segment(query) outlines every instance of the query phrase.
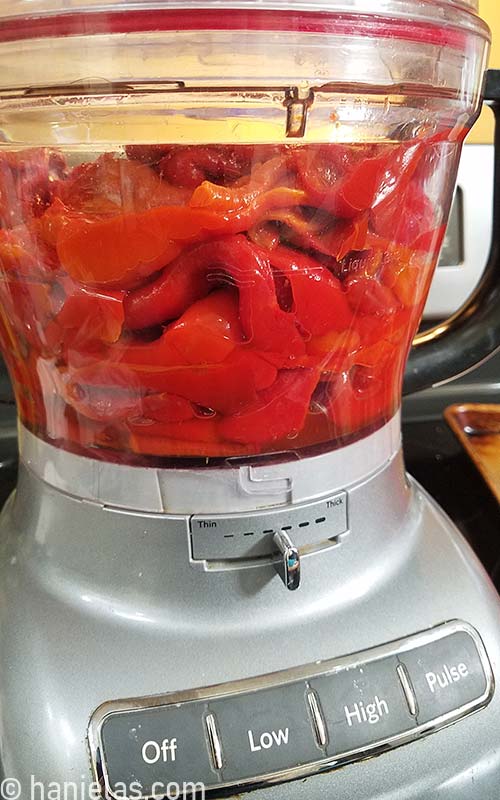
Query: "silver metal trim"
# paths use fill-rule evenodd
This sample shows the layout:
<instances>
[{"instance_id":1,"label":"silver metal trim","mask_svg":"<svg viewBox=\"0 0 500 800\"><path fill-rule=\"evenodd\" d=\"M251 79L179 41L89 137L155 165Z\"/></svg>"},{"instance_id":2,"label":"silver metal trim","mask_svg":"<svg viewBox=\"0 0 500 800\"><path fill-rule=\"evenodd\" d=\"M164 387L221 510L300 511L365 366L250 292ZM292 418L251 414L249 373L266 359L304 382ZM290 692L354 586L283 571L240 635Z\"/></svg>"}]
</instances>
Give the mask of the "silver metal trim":
<instances>
[{"instance_id":1,"label":"silver metal trim","mask_svg":"<svg viewBox=\"0 0 500 800\"><path fill-rule=\"evenodd\" d=\"M418 714L418 704L407 668L404 664L399 664L397 668L397 673L403 690L410 714L416 718Z\"/></svg>"},{"instance_id":2,"label":"silver metal trim","mask_svg":"<svg viewBox=\"0 0 500 800\"><path fill-rule=\"evenodd\" d=\"M210 753L213 765L216 770L221 770L223 765L222 748L215 718L213 714L209 714L205 719L205 723L210 747Z\"/></svg>"},{"instance_id":3,"label":"silver metal trim","mask_svg":"<svg viewBox=\"0 0 500 800\"><path fill-rule=\"evenodd\" d=\"M323 748L327 745L327 740L326 725L315 692L311 689L307 695L307 700L310 712L312 717L314 730L317 742L320 747Z\"/></svg>"},{"instance_id":4,"label":"silver metal trim","mask_svg":"<svg viewBox=\"0 0 500 800\"><path fill-rule=\"evenodd\" d=\"M276 571L280 577L286 588L290 591L294 591L298 589L300 585L301 571L300 556L298 548L294 545L287 533L283 531L278 531L273 535L273 540L279 552L278 560L274 562Z\"/></svg>"},{"instance_id":5,"label":"silver metal trim","mask_svg":"<svg viewBox=\"0 0 500 800\"><path fill-rule=\"evenodd\" d=\"M234 782L214 784L206 789L207 796L228 788L236 790L244 786L264 786L292 780L327 771L359 759L373 756L423 737L455 722L487 706L492 699L495 689L495 682L490 662L479 632L465 621L453 620L441 624L426 631L351 655L277 672L267 675L206 687L180 691L151 697L105 702L92 715L88 730L88 741L94 774L104 787L104 797L114 800L123 800L111 792L103 751L102 728L105 721L111 715L126 712L132 713L156 707L184 703L195 700L211 700L279 686L333 673L347 667L354 667L370 661L375 661L429 644L458 632L465 632L474 640L485 675L486 685L484 693L473 701L403 733L385 739L368 746L315 761L302 766ZM151 800L148 796L138 800Z\"/></svg>"}]
</instances>

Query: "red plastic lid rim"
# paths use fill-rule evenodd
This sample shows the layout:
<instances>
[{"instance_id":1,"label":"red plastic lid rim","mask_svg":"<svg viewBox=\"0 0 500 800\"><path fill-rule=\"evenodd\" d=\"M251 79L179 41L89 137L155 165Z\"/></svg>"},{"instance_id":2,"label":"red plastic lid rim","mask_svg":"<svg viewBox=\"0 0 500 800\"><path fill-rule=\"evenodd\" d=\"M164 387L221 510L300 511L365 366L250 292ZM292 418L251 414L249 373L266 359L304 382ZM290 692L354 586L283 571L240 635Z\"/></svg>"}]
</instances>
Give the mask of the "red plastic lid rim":
<instances>
[{"instance_id":1,"label":"red plastic lid rim","mask_svg":"<svg viewBox=\"0 0 500 800\"><path fill-rule=\"evenodd\" d=\"M317 33L331 35L398 39L463 50L472 34L457 27L443 26L426 22L374 15L266 10L225 9L222 15L218 9L165 9L110 12L71 13L44 17L6 19L0 26L0 42L71 36L171 31L244 31Z\"/></svg>"}]
</instances>

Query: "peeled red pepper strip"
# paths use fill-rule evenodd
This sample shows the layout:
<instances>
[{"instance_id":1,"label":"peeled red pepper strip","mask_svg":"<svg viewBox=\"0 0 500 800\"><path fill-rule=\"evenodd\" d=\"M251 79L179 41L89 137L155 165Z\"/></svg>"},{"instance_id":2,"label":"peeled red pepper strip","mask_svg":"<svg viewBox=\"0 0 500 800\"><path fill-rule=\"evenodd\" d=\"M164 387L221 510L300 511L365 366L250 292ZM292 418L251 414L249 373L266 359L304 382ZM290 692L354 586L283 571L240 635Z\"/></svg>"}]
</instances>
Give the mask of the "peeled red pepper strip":
<instances>
[{"instance_id":1,"label":"peeled red pepper strip","mask_svg":"<svg viewBox=\"0 0 500 800\"><path fill-rule=\"evenodd\" d=\"M50 203L57 179L65 175L65 159L60 153L44 148L25 149L20 152L6 152L0 154L0 228L10 228L26 222L40 215Z\"/></svg>"},{"instance_id":2,"label":"peeled red pepper strip","mask_svg":"<svg viewBox=\"0 0 500 800\"><path fill-rule=\"evenodd\" d=\"M167 328L162 338L165 348L170 347L179 353L184 363L198 364L219 363L231 354L237 346L243 343L244 337L239 316L239 301L237 289L227 287L212 292L207 296L190 306L178 320Z\"/></svg>"},{"instance_id":3,"label":"peeled red pepper strip","mask_svg":"<svg viewBox=\"0 0 500 800\"><path fill-rule=\"evenodd\" d=\"M379 317L390 317L400 308L400 304L394 293L386 286L374 278L354 277L346 280L346 293L348 301L354 314L359 315L365 315Z\"/></svg>"},{"instance_id":4,"label":"peeled red pepper strip","mask_svg":"<svg viewBox=\"0 0 500 800\"><path fill-rule=\"evenodd\" d=\"M274 158L256 167L253 171L248 182L242 186L224 187L206 180L196 188L190 200L190 207L209 209L225 217L227 221L226 233L235 233L251 228L265 212L273 208L288 207L304 204L308 197L302 189L283 185L280 181L286 179L287 171L290 167L291 160L288 155Z\"/></svg>"},{"instance_id":5,"label":"peeled red pepper strip","mask_svg":"<svg viewBox=\"0 0 500 800\"><path fill-rule=\"evenodd\" d=\"M208 232L219 231L224 228L224 220L212 213L180 206L163 206L140 213L124 214L105 219L89 219L83 216L73 217L59 231L57 241L57 251L61 264L74 280L99 286L126 288L134 285L174 260L185 245L207 237Z\"/></svg>"},{"instance_id":6,"label":"peeled red pepper strip","mask_svg":"<svg viewBox=\"0 0 500 800\"><path fill-rule=\"evenodd\" d=\"M52 280L54 271L57 266L57 260L51 249L40 236L39 219L31 221L29 225L19 225L13 228L0 230L0 267L1 271L17 277L41 280Z\"/></svg>"},{"instance_id":7,"label":"peeled red pepper strip","mask_svg":"<svg viewBox=\"0 0 500 800\"><path fill-rule=\"evenodd\" d=\"M260 393L257 400L239 413L221 420L219 430L224 439L237 442L260 444L269 443L298 432L304 424L312 394L318 382L320 374L318 370L310 369L281 371L275 383L268 389Z\"/></svg>"},{"instance_id":8,"label":"peeled red pepper strip","mask_svg":"<svg viewBox=\"0 0 500 800\"><path fill-rule=\"evenodd\" d=\"M201 208L180 206L163 206L139 213L120 214L109 218L93 218L73 215L57 232L57 253L62 266L75 280L100 286L126 288L136 285L149 276L173 261L187 245L222 235L244 231L253 224L262 211L275 206L290 205L304 201L304 193L298 190L277 188L256 199L255 203L242 211L235 210L229 203L225 216L218 206Z\"/></svg>"},{"instance_id":9,"label":"peeled red pepper strip","mask_svg":"<svg viewBox=\"0 0 500 800\"><path fill-rule=\"evenodd\" d=\"M152 439L183 439L189 441L196 441L200 443L213 443L220 442L221 438L217 426L216 421L212 418L205 419L193 419L174 422L156 422L142 423L130 421L127 424L128 429L139 437L138 441L142 441L141 452L148 453L148 444L144 439L149 439L150 444Z\"/></svg>"},{"instance_id":10,"label":"peeled red pepper strip","mask_svg":"<svg viewBox=\"0 0 500 800\"><path fill-rule=\"evenodd\" d=\"M232 288L222 288L192 304L178 320L167 328L161 336L150 342L142 342L124 338L102 354L111 363L117 363L134 368L147 367L165 367L210 364L220 363L226 359L244 340L238 313L238 292Z\"/></svg>"},{"instance_id":11,"label":"peeled red pepper strip","mask_svg":"<svg viewBox=\"0 0 500 800\"><path fill-rule=\"evenodd\" d=\"M112 391L107 388L80 383L76 381L69 384L65 398L66 402L77 412L88 419L100 422L120 422L131 416L135 416L141 413L142 402L140 394L129 391Z\"/></svg>"},{"instance_id":12,"label":"peeled red pepper strip","mask_svg":"<svg viewBox=\"0 0 500 800\"><path fill-rule=\"evenodd\" d=\"M199 419L177 424L162 430L148 428L150 436L136 428L130 435L129 442L132 452L140 456L177 457L186 457L190 456L195 458L222 457L229 457L253 454L256 446L225 442L219 437L216 421Z\"/></svg>"},{"instance_id":13,"label":"peeled red pepper strip","mask_svg":"<svg viewBox=\"0 0 500 800\"><path fill-rule=\"evenodd\" d=\"M176 395L165 393L146 395L142 400L141 417L150 420L166 423L181 422L192 419L196 416L193 404L184 398Z\"/></svg>"},{"instance_id":14,"label":"peeled red pepper strip","mask_svg":"<svg viewBox=\"0 0 500 800\"><path fill-rule=\"evenodd\" d=\"M52 285L42 281L21 280L13 277L3 277L0 281L0 303L4 314L8 321L7 330L16 330L16 336L21 337L33 347L36 352L46 352L46 330L54 312L54 299L52 293ZM24 359L25 355L20 354L20 358Z\"/></svg>"},{"instance_id":15,"label":"peeled red pepper strip","mask_svg":"<svg viewBox=\"0 0 500 800\"><path fill-rule=\"evenodd\" d=\"M112 344L118 340L122 331L124 319L123 301L125 292L113 291L100 291L84 287L68 279L60 281L60 286L66 293L66 297L59 312L49 323L46 329L46 342L56 350L61 347L83 348L97 342Z\"/></svg>"},{"instance_id":16,"label":"peeled red pepper strip","mask_svg":"<svg viewBox=\"0 0 500 800\"><path fill-rule=\"evenodd\" d=\"M159 206L174 206L187 204L190 196L190 191L161 179L155 171L147 165L121 158L117 158L110 154L104 154L94 161L79 165L72 170L66 179L57 184L55 194L66 207L74 211L81 211L88 215L113 214L132 212L141 212Z\"/></svg>"},{"instance_id":17,"label":"peeled red pepper strip","mask_svg":"<svg viewBox=\"0 0 500 800\"><path fill-rule=\"evenodd\" d=\"M180 366L172 367L152 366L136 367L104 361L97 361L73 372L71 376L71 384L79 387L88 393L92 387L105 387L111 401L114 391L125 387L136 396L143 396L154 393L175 394L201 406L225 413L233 413L256 398L259 390L266 388L274 382L277 373L276 368L250 350L234 353L221 364ZM78 391L74 396L78 398Z\"/></svg>"},{"instance_id":18,"label":"peeled red pepper strip","mask_svg":"<svg viewBox=\"0 0 500 800\"><path fill-rule=\"evenodd\" d=\"M110 422L128 420L135 420L138 426L149 424L153 421L166 422L178 422L195 418L195 412L192 404L184 398L166 393L145 395L135 379L124 370L112 372L115 383L112 387L99 382L109 380L109 374L103 365L100 374L98 369L76 372L63 390L65 400L75 411L88 419L101 422Z\"/></svg>"},{"instance_id":19,"label":"peeled red pepper strip","mask_svg":"<svg viewBox=\"0 0 500 800\"><path fill-rule=\"evenodd\" d=\"M203 181L194 191L190 201L192 207L209 207L223 213L234 213L247 207L260 196L276 187L279 180L285 176L290 167L291 160L288 155L273 158L255 167L245 185L228 188L209 181Z\"/></svg>"},{"instance_id":20,"label":"peeled red pepper strip","mask_svg":"<svg viewBox=\"0 0 500 800\"><path fill-rule=\"evenodd\" d=\"M413 249L427 252L437 254L440 252L447 229L447 224L443 224L422 234L416 238L412 245Z\"/></svg>"},{"instance_id":21,"label":"peeled red pepper strip","mask_svg":"<svg viewBox=\"0 0 500 800\"><path fill-rule=\"evenodd\" d=\"M247 341L258 350L282 350L294 354L305 352L304 343L296 328L294 316L282 310L278 305L271 266L262 251L251 245L243 235L237 235L204 244L184 254L152 283L129 293L125 300L125 324L132 329L139 329L160 324L178 317L195 301L206 295L214 284L229 279L235 284L239 292L239 312L241 325Z\"/></svg>"},{"instance_id":22,"label":"peeled red pepper strip","mask_svg":"<svg viewBox=\"0 0 500 800\"><path fill-rule=\"evenodd\" d=\"M386 203L373 209L370 216L370 223L372 231L380 236L389 238L395 243L409 246L413 246L420 235L435 228L435 208L426 195L422 187L418 183L410 182L404 193L399 193L390 203ZM401 207L404 207L404 214L401 213Z\"/></svg>"},{"instance_id":23,"label":"peeled red pepper strip","mask_svg":"<svg viewBox=\"0 0 500 800\"><path fill-rule=\"evenodd\" d=\"M219 146L215 145L197 146L181 146L169 147L156 166L160 174L174 185L194 189L206 179L227 182L233 182L250 172L252 161L254 157L254 146Z\"/></svg>"},{"instance_id":24,"label":"peeled red pepper strip","mask_svg":"<svg viewBox=\"0 0 500 800\"><path fill-rule=\"evenodd\" d=\"M396 149L391 145L374 151L371 145L348 146L339 144L323 145L317 148L311 148L305 155L298 152L296 160L298 172L312 204L342 219L351 219L359 214L372 208L376 202L384 202L397 190L399 182L414 171L423 152L421 142L410 146L402 145Z\"/></svg>"},{"instance_id":25,"label":"peeled red pepper strip","mask_svg":"<svg viewBox=\"0 0 500 800\"><path fill-rule=\"evenodd\" d=\"M289 281L293 297L293 310L298 323L309 334L320 335L332 330L339 331L353 326L354 318L341 282L331 274L329 270L308 256L285 247L277 247L268 254L273 268L278 269Z\"/></svg>"},{"instance_id":26,"label":"peeled red pepper strip","mask_svg":"<svg viewBox=\"0 0 500 800\"><path fill-rule=\"evenodd\" d=\"M206 182L196 189L193 195L197 202L191 201L191 207L209 210L223 216L226 221L223 232L230 233L236 233L244 231L256 224L267 211L277 208L299 206L304 204L307 200L307 195L303 190L281 186L257 193L250 192L248 202L243 200L243 195L237 191ZM205 195L201 202L202 189Z\"/></svg>"},{"instance_id":27,"label":"peeled red pepper strip","mask_svg":"<svg viewBox=\"0 0 500 800\"><path fill-rule=\"evenodd\" d=\"M359 251L365 249L368 229L368 214L363 214L354 220L335 220L330 216L318 212L312 217L304 209L298 208L275 209L266 213L264 219L278 223L282 226L286 226L285 230L281 235L290 243L302 248L316 251L340 261L351 251Z\"/></svg>"}]
</instances>

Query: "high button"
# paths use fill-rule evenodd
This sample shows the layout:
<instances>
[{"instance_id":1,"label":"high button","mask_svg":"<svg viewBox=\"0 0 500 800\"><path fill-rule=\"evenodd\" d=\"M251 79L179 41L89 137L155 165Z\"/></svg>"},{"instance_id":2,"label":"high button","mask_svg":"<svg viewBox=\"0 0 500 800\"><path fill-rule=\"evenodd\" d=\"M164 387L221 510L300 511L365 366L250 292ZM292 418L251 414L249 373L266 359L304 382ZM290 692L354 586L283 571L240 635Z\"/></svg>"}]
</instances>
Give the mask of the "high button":
<instances>
[{"instance_id":1,"label":"high button","mask_svg":"<svg viewBox=\"0 0 500 800\"><path fill-rule=\"evenodd\" d=\"M332 674L312 679L309 683L319 697L328 729L329 741L327 751L329 756L336 756L367 747L413 729L416 725L416 720L410 713L405 695L397 673L398 662L396 657L390 657L367 663L355 667L342 669Z\"/></svg>"}]
</instances>

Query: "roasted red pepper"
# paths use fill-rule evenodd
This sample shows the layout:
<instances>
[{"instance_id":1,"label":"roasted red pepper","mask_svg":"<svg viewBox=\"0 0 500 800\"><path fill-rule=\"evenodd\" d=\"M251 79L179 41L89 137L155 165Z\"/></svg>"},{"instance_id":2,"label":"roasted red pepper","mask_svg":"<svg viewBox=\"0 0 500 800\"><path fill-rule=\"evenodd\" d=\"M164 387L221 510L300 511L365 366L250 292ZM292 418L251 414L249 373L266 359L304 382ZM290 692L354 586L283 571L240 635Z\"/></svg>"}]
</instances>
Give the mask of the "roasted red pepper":
<instances>
[{"instance_id":1,"label":"roasted red pepper","mask_svg":"<svg viewBox=\"0 0 500 800\"><path fill-rule=\"evenodd\" d=\"M244 337L239 315L238 292L234 289L227 288L217 290L190 306L179 319L168 328L162 337L165 347L173 348L180 356L185 364L200 364L219 363L231 354L237 346L243 343Z\"/></svg>"},{"instance_id":2,"label":"roasted red pepper","mask_svg":"<svg viewBox=\"0 0 500 800\"><path fill-rule=\"evenodd\" d=\"M279 224L281 228L281 235L286 241L295 246L309 250L313 250L340 261L350 252L363 250L367 244L368 224L368 214L363 214L354 220L335 220L329 215L325 215L319 212L312 216L302 208L287 208L270 211L266 213L265 218ZM277 243L271 241L271 250L275 247ZM261 237L266 234L259 233Z\"/></svg>"},{"instance_id":3,"label":"roasted red pepper","mask_svg":"<svg viewBox=\"0 0 500 800\"><path fill-rule=\"evenodd\" d=\"M261 393L253 403L234 416L230 416L220 422L220 431L224 438L237 442L258 444L271 443L286 436L291 437L291 442L304 423L311 397L319 377L319 373L313 369L282 371L273 385Z\"/></svg>"},{"instance_id":4,"label":"roasted red pepper","mask_svg":"<svg viewBox=\"0 0 500 800\"><path fill-rule=\"evenodd\" d=\"M254 225L271 209L296 206L306 203L308 195L302 190L286 183L291 165L290 155L284 155L272 159L256 167L246 185L229 188L205 181L194 191L190 201L190 207L210 210L226 219L226 233L235 233L246 230Z\"/></svg>"},{"instance_id":5,"label":"roasted red pepper","mask_svg":"<svg viewBox=\"0 0 500 800\"><path fill-rule=\"evenodd\" d=\"M280 247L273 250L269 255L272 266L281 272L289 281L293 299L293 310L298 323L307 334L318 335L334 330L339 331L350 328L353 323L353 316L343 287L340 281L332 275L330 271L308 256L284 247Z\"/></svg>"},{"instance_id":6,"label":"roasted red pepper","mask_svg":"<svg viewBox=\"0 0 500 800\"><path fill-rule=\"evenodd\" d=\"M371 227L375 233L394 242L409 246L413 245L419 237L435 229L435 210L420 185L412 182L408 186L404 195L400 194L393 197L390 203L385 203L375 207L371 214ZM400 212L404 205L404 213Z\"/></svg>"},{"instance_id":7,"label":"roasted red pepper","mask_svg":"<svg viewBox=\"0 0 500 800\"><path fill-rule=\"evenodd\" d=\"M20 225L10 229L0 230L0 271L4 274L8 274L10 278L16 277L23 279L51 280L57 264L53 254L43 241L38 238L39 227L35 221L27 225Z\"/></svg>"},{"instance_id":8,"label":"roasted red pepper","mask_svg":"<svg viewBox=\"0 0 500 800\"><path fill-rule=\"evenodd\" d=\"M8 152L0 154L0 228L5 227L9 228L29 222L31 218L41 215L52 200L57 180L65 175L65 160L59 153L43 148L38 148L19 152Z\"/></svg>"},{"instance_id":9,"label":"roasted red pepper","mask_svg":"<svg viewBox=\"0 0 500 800\"><path fill-rule=\"evenodd\" d=\"M176 262L166 269L158 279L142 288L131 292L125 300L125 313L126 325L132 329L140 329L148 326L161 324L180 316L192 303L208 293L210 288L229 281L239 289L239 314L242 328L246 341L259 350L276 350L299 354L305 351L303 340L297 330L294 316L282 310L277 301L272 271L265 253L252 246L243 235L221 239L202 245L182 255Z\"/></svg>"},{"instance_id":10,"label":"roasted red pepper","mask_svg":"<svg viewBox=\"0 0 500 800\"><path fill-rule=\"evenodd\" d=\"M400 305L395 295L388 287L383 285L376 278L354 277L346 280L346 293L348 301L353 313L361 315L367 315L379 317L389 317L395 313Z\"/></svg>"},{"instance_id":11,"label":"roasted red pepper","mask_svg":"<svg viewBox=\"0 0 500 800\"><path fill-rule=\"evenodd\" d=\"M105 387L112 392L115 386L128 386L133 394L140 397L150 394L164 393L177 395L203 407L224 413L233 413L256 398L257 392L271 385L276 377L276 368L249 350L232 354L222 363L218 364L165 367L161 365L150 366L117 364L97 360L75 371L71 376L71 384L81 387L86 391L86 387Z\"/></svg>"},{"instance_id":12,"label":"roasted red pepper","mask_svg":"<svg viewBox=\"0 0 500 800\"><path fill-rule=\"evenodd\" d=\"M62 266L75 280L94 285L127 288L135 285L174 260L187 244L213 236L225 226L218 216L202 210L195 210L180 206L163 206L135 214L131 213L105 218L89 219L83 216L70 218L59 232L57 240L57 251Z\"/></svg>"},{"instance_id":13,"label":"roasted red pepper","mask_svg":"<svg viewBox=\"0 0 500 800\"><path fill-rule=\"evenodd\" d=\"M2 312L0 334L14 380L23 421L37 433L83 454L141 463L142 456L227 456L303 447L316 443L349 441L387 420L397 408L404 360L421 311L444 228L434 174L442 152L455 158L462 134L450 144L448 131L405 143L262 145L143 145L126 148L128 158L106 155L67 172L64 160L46 150L0 157L0 227L0 256Z\"/></svg>"},{"instance_id":14,"label":"roasted red pepper","mask_svg":"<svg viewBox=\"0 0 500 800\"><path fill-rule=\"evenodd\" d=\"M45 353L47 344L46 337L46 329L57 305L57 300L53 295L53 288L51 284L41 281L9 277L0 281L0 301L5 315L5 319L15 326L16 334L24 344L28 343L40 353ZM20 357L25 359L27 354L21 351Z\"/></svg>"},{"instance_id":15,"label":"roasted red pepper","mask_svg":"<svg viewBox=\"0 0 500 800\"><path fill-rule=\"evenodd\" d=\"M263 165L266 169L251 186L244 189L229 189L206 183L202 184L194 193L189 207L165 205L136 213L128 212L103 218L101 208L95 212L102 215L92 218L83 215L70 217L60 230L57 239L57 252L62 265L74 279L92 284L126 288L139 282L168 264L189 244L221 235L243 231L267 209L302 202L305 196L303 191L284 187L266 190L283 170L287 160L279 158L274 166ZM150 169L143 165L132 165L139 169Z\"/></svg>"},{"instance_id":16,"label":"roasted red pepper","mask_svg":"<svg viewBox=\"0 0 500 800\"><path fill-rule=\"evenodd\" d=\"M227 183L231 183L245 175L249 174L252 162L255 156L254 147L186 146L169 147L158 163L157 168L161 176L174 185L188 188L193 190L206 180Z\"/></svg>"},{"instance_id":17,"label":"roasted red pepper","mask_svg":"<svg viewBox=\"0 0 500 800\"><path fill-rule=\"evenodd\" d=\"M135 446L136 451L144 453L155 452L151 449L153 440L161 441L161 448L157 452L162 455L165 451L165 440L174 439L190 442L196 442L198 449L205 443L217 443L221 440L215 419L193 419L185 421L169 422L152 422L144 424L129 422L127 427L134 434Z\"/></svg>"},{"instance_id":18,"label":"roasted red pepper","mask_svg":"<svg viewBox=\"0 0 500 800\"><path fill-rule=\"evenodd\" d=\"M85 213L90 216L140 212L161 206L183 205L187 203L191 193L160 178L155 171L145 164L136 163L105 154L95 161L77 166L65 180L58 183L54 193L68 209Z\"/></svg>"},{"instance_id":19,"label":"roasted red pepper","mask_svg":"<svg viewBox=\"0 0 500 800\"><path fill-rule=\"evenodd\" d=\"M238 296L235 290L227 288L217 290L206 297L192 304L176 322L166 328L162 335L149 342L139 342L134 338L125 338L102 354L110 363L116 363L136 369L144 367L164 367L212 364L219 363L228 357L244 341L238 311Z\"/></svg>"},{"instance_id":20,"label":"roasted red pepper","mask_svg":"<svg viewBox=\"0 0 500 800\"><path fill-rule=\"evenodd\" d=\"M65 291L66 297L59 312L47 327L46 334L47 343L57 351L58 347L65 348L86 348L94 343L112 344L120 338L124 320L123 300L125 292L113 291L104 292L82 287L67 279L61 282L61 288Z\"/></svg>"},{"instance_id":21,"label":"roasted red pepper","mask_svg":"<svg viewBox=\"0 0 500 800\"><path fill-rule=\"evenodd\" d=\"M199 458L201 452L205 458L211 457L232 456L249 454L253 452L255 445L227 442L221 437L216 420L212 419L198 419L185 422L166 424L159 423L145 427L134 426L130 430L130 435L127 439L127 443L133 452L146 458L153 456L165 457L165 455L182 457L191 456Z\"/></svg>"},{"instance_id":22,"label":"roasted red pepper","mask_svg":"<svg viewBox=\"0 0 500 800\"><path fill-rule=\"evenodd\" d=\"M196 416L195 406L188 400L179 396L166 393L148 395L143 398L140 416L141 420L150 420L163 423L170 423L183 422L192 419Z\"/></svg>"},{"instance_id":23,"label":"roasted red pepper","mask_svg":"<svg viewBox=\"0 0 500 800\"><path fill-rule=\"evenodd\" d=\"M350 219L368 210L378 203L385 203L397 190L400 182L406 183L416 168L422 152L421 145L384 146L331 144L310 148L305 154L297 152L297 168L312 205L327 211L340 218Z\"/></svg>"}]
</instances>

